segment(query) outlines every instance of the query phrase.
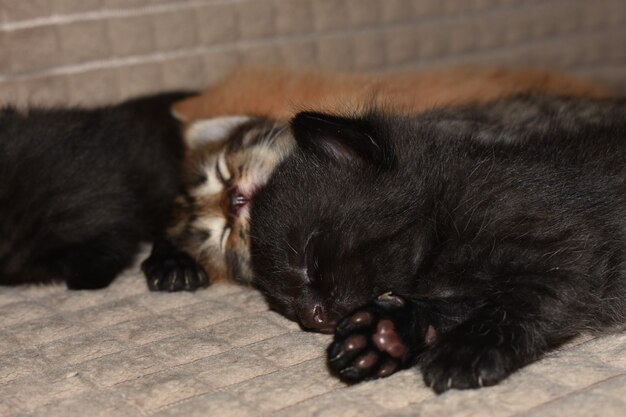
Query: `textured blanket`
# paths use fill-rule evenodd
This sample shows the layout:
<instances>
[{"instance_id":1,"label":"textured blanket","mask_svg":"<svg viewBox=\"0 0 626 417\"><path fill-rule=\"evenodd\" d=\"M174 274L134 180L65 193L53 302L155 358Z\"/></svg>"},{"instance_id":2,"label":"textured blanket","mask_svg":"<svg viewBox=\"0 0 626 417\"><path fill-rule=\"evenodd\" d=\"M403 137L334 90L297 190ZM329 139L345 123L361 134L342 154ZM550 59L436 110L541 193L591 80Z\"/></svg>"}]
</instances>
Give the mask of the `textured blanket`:
<instances>
[{"instance_id":1,"label":"textured blanket","mask_svg":"<svg viewBox=\"0 0 626 417\"><path fill-rule=\"evenodd\" d=\"M387 379L347 386L328 375L323 355L330 336L303 332L295 324L268 310L261 296L253 290L232 285L219 285L194 293L161 294L149 292L136 266L121 277L108 289L90 292L69 292L62 286L19 288L0 288L0 416L90 417L101 416L303 416L482 416L604 416L626 416L626 333L577 339L540 361L515 374L498 386L474 391L454 391L438 396L425 387L417 370L403 371Z\"/></svg>"}]
</instances>

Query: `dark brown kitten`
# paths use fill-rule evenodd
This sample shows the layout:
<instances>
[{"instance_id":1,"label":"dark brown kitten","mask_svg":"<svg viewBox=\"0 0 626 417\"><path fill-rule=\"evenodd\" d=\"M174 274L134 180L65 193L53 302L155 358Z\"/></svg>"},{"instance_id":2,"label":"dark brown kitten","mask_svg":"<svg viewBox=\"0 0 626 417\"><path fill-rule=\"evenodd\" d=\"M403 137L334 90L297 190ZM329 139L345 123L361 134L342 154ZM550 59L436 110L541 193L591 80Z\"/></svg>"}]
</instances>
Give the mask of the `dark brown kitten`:
<instances>
[{"instance_id":1,"label":"dark brown kitten","mask_svg":"<svg viewBox=\"0 0 626 417\"><path fill-rule=\"evenodd\" d=\"M415 116L396 116L373 112L353 119L314 113L302 113L293 120L292 129L299 147L279 166L265 188L258 193L251 210L251 251L256 283L274 309L312 330L338 331L329 351L329 367L347 382L387 375L420 359L426 383L439 392L452 388L472 388L494 384L580 332L607 330L626 323L626 103L622 100L599 101L538 96L526 96L490 104L429 112Z\"/></svg>"},{"instance_id":2,"label":"dark brown kitten","mask_svg":"<svg viewBox=\"0 0 626 417\"><path fill-rule=\"evenodd\" d=\"M11 284L63 280L72 289L100 288L108 285L123 268L129 266L139 249L140 242L152 240L164 230L171 215L172 202L181 189L180 173L184 147L178 123L170 114L170 106L176 101L189 96L185 93L172 93L137 98L117 105L91 109L69 108L31 108L24 110L9 108L0 109L0 284Z\"/></svg>"}]
</instances>

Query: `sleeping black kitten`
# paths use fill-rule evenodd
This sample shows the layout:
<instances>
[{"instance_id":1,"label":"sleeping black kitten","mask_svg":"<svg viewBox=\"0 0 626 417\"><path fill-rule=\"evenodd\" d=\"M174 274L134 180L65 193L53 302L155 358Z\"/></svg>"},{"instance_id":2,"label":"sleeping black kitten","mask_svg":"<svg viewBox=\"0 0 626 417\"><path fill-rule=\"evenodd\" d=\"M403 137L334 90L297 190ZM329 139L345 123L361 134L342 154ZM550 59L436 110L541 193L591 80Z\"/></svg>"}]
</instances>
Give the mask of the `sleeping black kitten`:
<instances>
[{"instance_id":1,"label":"sleeping black kitten","mask_svg":"<svg viewBox=\"0 0 626 417\"><path fill-rule=\"evenodd\" d=\"M439 392L452 388L473 388L497 383L511 373L584 330L606 330L626 322L626 102L526 96L480 106L434 111L415 116L388 116L375 112L351 120L317 113L300 113L291 123L299 149L282 164L253 202L251 215L252 259L257 284L275 310L313 330L337 332L328 352L329 368L349 382L388 375L419 361L426 383Z\"/></svg>"},{"instance_id":2,"label":"sleeping black kitten","mask_svg":"<svg viewBox=\"0 0 626 417\"><path fill-rule=\"evenodd\" d=\"M138 250L140 241L153 239L166 225L174 198L180 187L179 179L183 148L178 125L169 110L171 103L190 95L186 93L169 93L130 100L119 105L86 110L77 108L51 109L34 108L22 111L8 107L0 110L0 281L1 285L65 280L70 289L92 289L107 286L119 272L130 264Z\"/></svg>"}]
</instances>

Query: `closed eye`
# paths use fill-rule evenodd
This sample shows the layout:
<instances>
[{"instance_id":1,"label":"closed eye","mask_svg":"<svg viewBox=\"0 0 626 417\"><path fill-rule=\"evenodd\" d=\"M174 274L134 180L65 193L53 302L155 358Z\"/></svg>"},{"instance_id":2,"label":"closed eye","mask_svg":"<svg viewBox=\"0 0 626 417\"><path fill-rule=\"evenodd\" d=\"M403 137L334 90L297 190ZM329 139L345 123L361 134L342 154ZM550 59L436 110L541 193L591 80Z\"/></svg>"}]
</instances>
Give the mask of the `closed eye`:
<instances>
[{"instance_id":1,"label":"closed eye","mask_svg":"<svg viewBox=\"0 0 626 417\"><path fill-rule=\"evenodd\" d=\"M230 185L231 176L222 154L218 159L215 166L216 176L221 183L226 187Z\"/></svg>"},{"instance_id":2,"label":"closed eye","mask_svg":"<svg viewBox=\"0 0 626 417\"><path fill-rule=\"evenodd\" d=\"M316 230L310 234L306 240L303 253L304 253L304 257L306 272L308 278L310 282L316 281L319 277L319 263L317 255L315 248L316 239L319 235L319 231Z\"/></svg>"},{"instance_id":3,"label":"closed eye","mask_svg":"<svg viewBox=\"0 0 626 417\"><path fill-rule=\"evenodd\" d=\"M227 226L225 226L222 230L222 234L220 240L220 248L223 252L225 249L226 243L230 235L231 231L231 227Z\"/></svg>"}]
</instances>

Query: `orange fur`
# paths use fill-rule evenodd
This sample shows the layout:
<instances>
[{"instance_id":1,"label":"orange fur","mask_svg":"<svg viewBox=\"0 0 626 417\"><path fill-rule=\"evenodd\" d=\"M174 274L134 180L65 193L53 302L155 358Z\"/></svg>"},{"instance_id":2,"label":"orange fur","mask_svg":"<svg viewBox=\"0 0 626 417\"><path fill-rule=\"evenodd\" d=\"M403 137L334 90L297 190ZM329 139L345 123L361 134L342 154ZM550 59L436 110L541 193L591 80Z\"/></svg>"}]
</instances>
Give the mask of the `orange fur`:
<instances>
[{"instance_id":1,"label":"orange fur","mask_svg":"<svg viewBox=\"0 0 626 417\"><path fill-rule=\"evenodd\" d=\"M174 105L173 111L182 121L187 122L223 115L244 114L287 120L299 110L308 109L331 112L359 109L368 104L382 105L389 111L419 111L438 106L490 101L500 97L527 91L543 91L561 95L596 97L610 96L608 90L599 84L548 71L464 68L453 68L426 72L412 72L382 75L314 73L279 70L243 70L232 73L199 96L184 100Z\"/></svg>"}]
</instances>

